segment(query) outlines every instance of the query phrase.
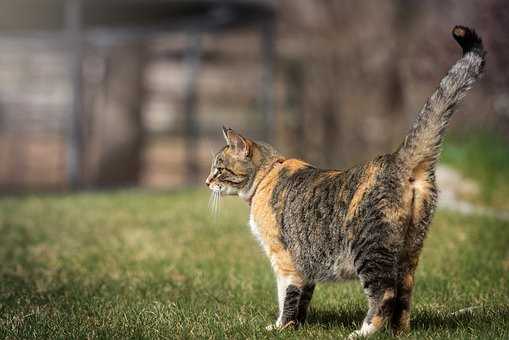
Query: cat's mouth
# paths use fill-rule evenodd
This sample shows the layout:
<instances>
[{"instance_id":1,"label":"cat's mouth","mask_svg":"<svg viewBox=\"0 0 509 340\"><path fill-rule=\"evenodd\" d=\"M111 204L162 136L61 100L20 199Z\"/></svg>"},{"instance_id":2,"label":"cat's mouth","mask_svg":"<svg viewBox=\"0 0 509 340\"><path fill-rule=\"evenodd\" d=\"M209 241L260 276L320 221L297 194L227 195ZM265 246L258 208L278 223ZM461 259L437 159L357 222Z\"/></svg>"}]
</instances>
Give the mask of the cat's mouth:
<instances>
[{"instance_id":1,"label":"cat's mouth","mask_svg":"<svg viewBox=\"0 0 509 340\"><path fill-rule=\"evenodd\" d=\"M227 186L229 185L215 184L214 183L209 185L209 188L213 195L220 196L238 195L238 191L233 187Z\"/></svg>"},{"instance_id":2,"label":"cat's mouth","mask_svg":"<svg viewBox=\"0 0 509 340\"><path fill-rule=\"evenodd\" d=\"M224 190L222 186L218 184L214 183L213 183L209 185L209 189L211 190L213 194L220 195L222 195Z\"/></svg>"}]
</instances>

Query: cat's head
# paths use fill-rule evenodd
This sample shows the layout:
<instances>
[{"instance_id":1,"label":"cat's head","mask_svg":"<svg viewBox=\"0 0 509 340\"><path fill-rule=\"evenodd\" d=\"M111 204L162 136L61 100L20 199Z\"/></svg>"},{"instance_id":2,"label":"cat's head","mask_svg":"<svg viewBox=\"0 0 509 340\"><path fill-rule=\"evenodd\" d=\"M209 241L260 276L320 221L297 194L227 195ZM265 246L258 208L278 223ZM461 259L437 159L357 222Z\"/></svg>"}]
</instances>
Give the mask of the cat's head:
<instances>
[{"instance_id":1,"label":"cat's head","mask_svg":"<svg viewBox=\"0 0 509 340\"><path fill-rule=\"evenodd\" d=\"M208 187L214 192L218 192L224 195L235 195L248 190L256 174L256 166L253 160L254 142L249 139L242 136L231 129L223 127L223 135L226 141L227 145L220 150L214 157L211 168L211 171L205 182Z\"/></svg>"},{"instance_id":2,"label":"cat's head","mask_svg":"<svg viewBox=\"0 0 509 340\"><path fill-rule=\"evenodd\" d=\"M214 192L224 195L233 195L248 196L258 171L266 164L277 155L277 152L267 144L256 142L237 133L231 129L223 127L222 132L227 144L214 157L211 168L211 172L204 183Z\"/></svg>"}]
</instances>

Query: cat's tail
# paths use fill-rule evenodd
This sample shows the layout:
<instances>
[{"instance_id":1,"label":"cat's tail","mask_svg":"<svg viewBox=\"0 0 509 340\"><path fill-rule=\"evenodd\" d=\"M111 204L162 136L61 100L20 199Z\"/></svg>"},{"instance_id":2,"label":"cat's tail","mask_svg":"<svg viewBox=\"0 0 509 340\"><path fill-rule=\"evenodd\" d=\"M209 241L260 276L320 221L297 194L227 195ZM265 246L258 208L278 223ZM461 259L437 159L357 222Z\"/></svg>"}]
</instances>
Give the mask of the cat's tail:
<instances>
[{"instance_id":1,"label":"cat's tail","mask_svg":"<svg viewBox=\"0 0 509 340\"><path fill-rule=\"evenodd\" d=\"M472 85L480 76L484 67L486 54L481 39L473 29L461 26L455 26L451 34L463 49L463 56L452 67L441 81L439 86L427 101L417 116L416 120L396 154L408 170L414 171L418 168L425 171L433 170L440 154L443 135L455 106L465 95Z\"/></svg>"}]
</instances>

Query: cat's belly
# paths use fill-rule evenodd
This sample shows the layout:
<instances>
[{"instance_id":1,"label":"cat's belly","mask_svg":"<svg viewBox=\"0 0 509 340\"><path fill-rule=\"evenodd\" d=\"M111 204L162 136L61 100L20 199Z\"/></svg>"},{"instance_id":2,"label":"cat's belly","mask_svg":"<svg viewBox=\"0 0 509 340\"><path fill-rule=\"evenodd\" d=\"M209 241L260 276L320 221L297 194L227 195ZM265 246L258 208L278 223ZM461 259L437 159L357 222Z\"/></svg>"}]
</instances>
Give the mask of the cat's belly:
<instances>
[{"instance_id":1,"label":"cat's belly","mask_svg":"<svg viewBox=\"0 0 509 340\"><path fill-rule=\"evenodd\" d=\"M305 251L290 251L295 261L297 267L309 281L320 282L341 281L354 279L357 278L353 264L353 261L350 255L341 253L337 253L329 257L322 256L318 261L316 254L308 253L306 255Z\"/></svg>"},{"instance_id":2,"label":"cat's belly","mask_svg":"<svg viewBox=\"0 0 509 340\"><path fill-rule=\"evenodd\" d=\"M333 270L333 281L344 280L349 280L356 279L357 277L353 263L353 259L350 254L345 254L338 258Z\"/></svg>"},{"instance_id":3,"label":"cat's belly","mask_svg":"<svg viewBox=\"0 0 509 340\"><path fill-rule=\"evenodd\" d=\"M312 249L306 249L298 244L290 244L288 249L284 251L291 259L295 268L301 273L303 277L310 281L316 282L339 281L355 279L356 275L353 265L353 259L349 253L343 252L339 249L332 249L328 256L321 254L317 254L319 247ZM265 231L266 228L261 227L256 221L253 215L250 215L249 224L251 232L268 257L275 271L277 272L277 257L280 256L271 249L275 243L280 243L280 239L272 239L276 235L269 235ZM280 248L285 248L281 243Z\"/></svg>"}]
</instances>

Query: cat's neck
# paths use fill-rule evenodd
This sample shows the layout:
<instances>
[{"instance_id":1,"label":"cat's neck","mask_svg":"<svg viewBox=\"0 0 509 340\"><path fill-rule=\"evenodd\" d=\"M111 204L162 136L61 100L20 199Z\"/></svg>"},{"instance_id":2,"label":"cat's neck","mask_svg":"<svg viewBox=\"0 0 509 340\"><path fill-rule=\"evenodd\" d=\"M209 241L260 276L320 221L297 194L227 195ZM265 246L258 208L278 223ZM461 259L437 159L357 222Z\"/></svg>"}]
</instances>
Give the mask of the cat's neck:
<instances>
[{"instance_id":1,"label":"cat's neck","mask_svg":"<svg viewBox=\"0 0 509 340\"><path fill-rule=\"evenodd\" d=\"M286 159L279 157L273 160L266 165L261 167L257 172L249 189L243 192L239 192L238 196L251 206L252 197L254 196L259 185L268 174L278 166L282 164Z\"/></svg>"}]
</instances>

